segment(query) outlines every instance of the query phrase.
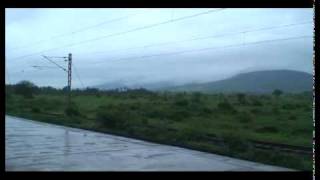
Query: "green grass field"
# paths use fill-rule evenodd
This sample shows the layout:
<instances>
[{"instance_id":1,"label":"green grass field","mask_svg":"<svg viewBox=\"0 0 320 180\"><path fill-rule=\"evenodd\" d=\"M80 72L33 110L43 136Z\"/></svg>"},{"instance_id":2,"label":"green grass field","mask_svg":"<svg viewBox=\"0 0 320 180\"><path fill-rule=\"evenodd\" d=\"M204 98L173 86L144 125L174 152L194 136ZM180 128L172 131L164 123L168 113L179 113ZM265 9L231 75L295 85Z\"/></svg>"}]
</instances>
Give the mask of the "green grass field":
<instances>
[{"instance_id":1,"label":"green grass field","mask_svg":"<svg viewBox=\"0 0 320 180\"><path fill-rule=\"evenodd\" d=\"M191 148L230 156L259 162L303 170L312 170L312 156L306 155L285 153L272 150L262 150L253 148L247 144L248 140L256 140L300 146L312 147L313 124L312 109L312 94L284 94L280 96L266 95L212 94L190 93L151 93L147 94L141 93L120 92L112 95L99 94L95 95L76 93L72 96L72 108L67 109L66 95L49 95L39 94L30 99L14 93L6 94L6 114L52 123L127 136L167 144L177 145ZM210 141L208 137L216 137L224 139L226 143L221 144Z\"/></svg>"}]
</instances>

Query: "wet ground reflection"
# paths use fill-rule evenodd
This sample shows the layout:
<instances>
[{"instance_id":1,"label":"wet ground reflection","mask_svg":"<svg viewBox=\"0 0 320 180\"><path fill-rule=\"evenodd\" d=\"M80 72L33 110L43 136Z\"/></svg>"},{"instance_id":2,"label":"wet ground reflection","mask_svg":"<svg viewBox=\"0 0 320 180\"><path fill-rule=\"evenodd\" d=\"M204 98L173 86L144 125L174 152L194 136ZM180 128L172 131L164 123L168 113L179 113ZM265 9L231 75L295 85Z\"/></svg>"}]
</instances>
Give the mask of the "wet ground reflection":
<instances>
[{"instance_id":1,"label":"wet ground reflection","mask_svg":"<svg viewBox=\"0 0 320 180\"><path fill-rule=\"evenodd\" d=\"M35 171L116 171L215 171L279 171L288 169L240 160L223 156L196 151L170 146L151 143L139 140L82 130L70 128L32 121L14 117L6 116L5 125L6 136L5 141L5 162L7 171L26 171L30 170Z\"/></svg>"}]
</instances>

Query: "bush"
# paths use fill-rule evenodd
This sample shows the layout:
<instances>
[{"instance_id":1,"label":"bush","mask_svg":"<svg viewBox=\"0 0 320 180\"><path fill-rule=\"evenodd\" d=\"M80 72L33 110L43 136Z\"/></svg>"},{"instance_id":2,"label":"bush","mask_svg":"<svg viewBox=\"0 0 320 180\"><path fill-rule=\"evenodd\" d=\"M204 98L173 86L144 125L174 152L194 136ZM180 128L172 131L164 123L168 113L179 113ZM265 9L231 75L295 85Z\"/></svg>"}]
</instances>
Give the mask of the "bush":
<instances>
[{"instance_id":1,"label":"bush","mask_svg":"<svg viewBox=\"0 0 320 180\"><path fill-rule=\"evenodd\" d=\"M277 107L273 107L272 109L272 113L277 115L278 114L280 113L279 109Z\"/></svg>"},{"instance_id":2,"label":"bush","mask_svg":"<svg viewBox=\"0 0 320 180\"><path fill-rule=\"evenodd\" d=\"M33 100L32 104L36 107L40 107L44 110L50 110L48 111L55 109L60 106L64 103L56 99L51 99L51 100L47 97L37 97Z\"/></svg>"},{"instance_id":3,"label":"bush","mask_svg":"<svg viewBox=\"0 0 320 180\"><path fill-rule=\"evenodd\" d=\"M231 154L238 154L240 152L245 153L243 152L247 152L250 148L250 146L249 144L245 139L241 138L240 139L238 135L231 133L230 134L226 134L222 135L223 141L224 139L225 144L227 147L228 152Z\"/></svg>"},{"instance_id":4,"label":"bush","mask_svg":"<svg viewBox=\"0 0 320 180\"><path fill-rule=\"evenodd\" d=\"M147 110L146 111L146 116L152 118L158 118L162 119L167 117L165 113L167 112L161 112L160 110L154 109L149 109Z\"/></svg>"},{"instance_id":5,"label":"bush","mask_svg":"<svg viewBox=\"0 0 320 180\"><path fill-rule=\"evenodd\" d=\"M189 117L190 115L190 113L186 110L182 109L180 110L176 110L171 113L169 118L175 121L181 121Z\"/></svg>"},{"instance_id":6,"label":"bush","mask_svg":"<svg viewBox=\"0 0 320 180\"><path fill-rule=\"evenodd\" d=\"M302 109L306 112L310 111L310 113L313 109L313 106L306 106Z\"/></svg>"},{"instance_id":7,"label":"bush","mask_svg":"<svg viewBox=\"0 0 320 180\"><path fill-rule=\"evenodd\" d=\"M262 106L263 105L259 100L255 99L252 101L252 105L255 106Z\"/></svg>"},{"instance_id":8,"label":"bush","mask_svg":"<svg viewBox=\"0 0 320 180\"><path fill-rule=\"evenodd\" d=\"M174 104L178 106L184 106L184 107L189 105L189 101L186 99L178 99L180 100L176 100Z\"/></svg>"},{"instance_id":9,"label":"bush","mask_svg":"<svg viewBox=\"0 0 320 180\"><path fill-rule=\"evenodd\" d=\"M241 123L245 123L252 122L252 120L253 120L251 115L249 113L245 112L241 113L237 116L237 118Z\"/></svg>"},{"instance_id":10,"label":"bush","mask_svg":"<svg viewBox=\"0 0 320 180\"><path fill-rule=\"evenodd\" d=\"M12 99L13 96L11 92L7 92L6 90L5 94L5 98L7 101Z\"/></svg>"},{"instance_id":11,"label":"bush","mask_svg":"<svg viewBox=\"0 0 320 180\"><path fill-rule=\"evenodd\" d=\"M80 114L79 110L78 109L75 105L72 105L68 106L65 110L65 114L68 116L79 116Z\"/></svg>"},{"instance_id":12,"label":"bush","mask_svg":"<svg viewBox=\"0 0 320 180\"><path fill-rule=\"evenodd\" d=\"M148 119L143 118L142 121L143 125L144 125L148 126L149 124L149 123Z\"/></svg>"},{"instance_id":13,"label":"bush","mask_svg":"<svg viewBox=\"0 0 320 180\"><path fill-rule=\"evenodd\" d=\"M124 110L118 107L114 107L108 106L110 107L99 107L98 111L97 109L96 120L101 124L110 128L120 128L125 126L127 122L126 122L129 117L131 117L126 113L128 112L124 112Z\"/></svg>"},{"instance_id":14,"label":"bush","mask_svg":"<svg viewBox=\"0 0 320 180\"><path fill-rule=\"evenodd\" d=\"M277 128L273 126L266 126L258 128L255 130L255 132L260 133L278 133L279 132L278 128Z\"/></svg>"},{"instance_id":15,"label":"bush","mask_svg":"<svg viewBox=\"0 0 320 180\"><path fill-rule=\"evenodd\" d=\"M49 101L52 103L49 103L53 105L51 106L61 106L65 103L61 100L59 99L53 99Z\"/></svg>"},{"instance_id":16,"label":"bush","mask_svg":"<svg viewBox=\"0 0 320 180\"><path fill-rule=\"evenodd\" d=\"M297 117L294 115L290 115L289 118L289 120L297 120Z\"/></svg>"},{"instance_id":17,"label":"bush","mask_svg":"<svg viewBox=\"0 0 320 180\"><path fill-rule=\"evenodd\" d=\"M15 93L21 95L26 98L33 98L33 94L36 92L37 86L35 86L32 82L26 81L23 81L19 82L19 83L15 85Z\"/></svg>"},{"instance_id":18,"label":"bush","mask_svg":"<svg viewBox=\"0 0 320 180\"><path fill-rule=\"evenodd\" d=\"M202 94L198 92L194 92L193 94L192 92L192 96L191 100L194 102L200 102L202 98Z\"/></svg>"},{"instance_id":19,"label":"bush","mask_svg":"<svg viewBox=\"0 0 320 180\"><path fill-rule=\"evenodd\" d=\"M217 105L218 109L224 112L230 112L234 113L237 112L235 108L227 101L226 100L222 102L221 102Z\"/></svg>"},{"instance_id":20,"label":"bush","mask_svg":"<svg viewBox=\"0 0 320 180\"><path fill-rule=\"evenodd\" d=\"M191 141L195 139L196 138L196 134L197 134L193 128L189 127L184 127L186 128L183 128L179 131L178 132L176 138L181 141Z\"/></svg>"},{"instance_id":21,"label":"bush","mask_svg":"<svg viewBox=\"0 0 320 180\"><path fill-rule=\"evenodd\" d=\"M142 105L145 105L139 102L134 102L136 103L131 103L126 105L126 109L127 108L132 111L144 111L141 109L144 109L144 106Z\"/></svg>"},{"instance_id":22,"label":"bush","mask_svg":"<svg viewBox=\"0 0 320 180\"><path fill-rule=\"evenodd\" d=\"M276 89L271 93L275 96L278 97L284 93L280 90L278 89Z\"/></svg>"},{"instance_id":23,"label":"bush","mask_svg":"<svg viewBox=\"0 0 320 180\"><path fill-rule=\"evenodd\" d=\"M251 113L255 114L259 114L263 112L261 109L257 108L254 108L250 110L251 112Z\"/></svg>"},{"instance_id":24,"label":"bush","mask_svg":"<svg viewBox=\"0 0 320 180\"><path fill-rule=\"evenodd\" d=\"M282 109L289 110L295 109L298 107L294 104L284 104L283 106L282 104Z\"/></svg>"},{"instance_id":25,"label":"bush","mask_svg":"<svg viewBox=\"0 0 320 180\"><path fill-rule=\"evenodd\" d=\"M114 114L109 111L101 112L102 111L98 112L96 116L96 120L106 126L111 128L116 127L118 122L116 121L119 121L119 117L116 117L118 116Z\"/></svg>"},{"instance_id":26,"label":"bush","mask_svg":"<svg viewBox=\"0 0 320 180\"><path fill-rule=\"evenodd\" d=\"M302 170L308 170L312 169L312 165L311 161L312 157L307 157L308 160L306 161L300 157L295 156L297 155L292 154L284 153L277 151L278 150L272 152L265 150L255 149L251 154L250 159L254 160L258 162L263 162L272 165L280 165L285 166L289 168L297 169Z\"/></svg>"},{"instance_id":27,"label":"bush","mask_svg":"<svg viewBox=\"0 0 320 180\"><path fill-rule=\"evenodd\" d=\"M292 135L299 136L305 136L306 135L310 137L310 136L312 133L312 131L307 129L301 128L295 128L297 129L293 129L291 132Z\"/></svg>"},{"instance_id":28,"label":"bush","mask_svg":"<svg viewBox=\"0 0 320 180\"><path fill-rule=\"evenodd\" d=\"M246 95L242 93L238 93L237 96L238 102L243 105L247 104Z\"/></svg>"},{"instance_id":29,"label":"bush","mask_svg":"<svg viewBox=\"0 0 320 180\"><path fill-rule=\"evenodd\" d=\"M40 113L41 112L39 108L37 107L32 107L31 111L34 113Z\"/></svg>"},{"instance_id":30,"label":"bush","mask_svg":"<svg viewBox=\"0 0 320 180\"><path fill-rule=\"evenodd\" d=\"M203 110L203 113L208 114L214 113L213 112L213 110L207 107L205 107L201 110Z\"/></svg>"},{"instance_id":31,"label":"bush","mask_svg":"<svg viewBox=\"0 0 320 180\"><path fill-rule=\"evenodd\" d=\"M259 98L263 100L269 101L271 98L270 96L266 95L260 95Z\"/></svg>"}]
</instances>

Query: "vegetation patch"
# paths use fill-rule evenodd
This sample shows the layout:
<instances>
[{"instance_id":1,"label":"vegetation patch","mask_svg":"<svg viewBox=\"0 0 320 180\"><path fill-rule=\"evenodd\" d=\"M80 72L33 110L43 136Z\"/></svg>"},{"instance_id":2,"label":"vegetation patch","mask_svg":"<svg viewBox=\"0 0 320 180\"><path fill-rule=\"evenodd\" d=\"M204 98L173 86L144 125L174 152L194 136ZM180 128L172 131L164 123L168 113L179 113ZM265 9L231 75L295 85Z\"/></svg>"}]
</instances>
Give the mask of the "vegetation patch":
<instances>
[{"instance_id":1,"label":"vegetation patch","mask_svg":"<svg viewBox=\"0 0 320 180\"><path fill-rule=\"evenodd\" d=\"M68 105L66 91L49 87L37 87L27 82L6 86L5 109L7 114L50 123L93 130L108 133L112 133L167 144L177 145L194 149L206 151L248 160L303 170L312 170L312 158L299 154L293 154L271 150L262 150L252 147L249 140L265 141L300 146L312 147L312 97L310 93L288 94L284 92L259 95L235 93L225 94L182 93L164 92L153 92L143 89L110 90L102 91L91 88L83 90L72 90L71 94L72 104ZM21 88L31 90L22 93ZM216 139L223 139L223 143Z\"/></svg>"},{"instance_id":2,"label":"vegetation patch","mask_svg":"<svg viewBox=\"0 0 320 180\"><path fill-rule=\"evenodd\" d=\"M256 132L261 133L278 133L279 131L280 130L276 127L272 126L264 126L262 127L258 128L254 131Z\"/></svg>"}]
</instances>

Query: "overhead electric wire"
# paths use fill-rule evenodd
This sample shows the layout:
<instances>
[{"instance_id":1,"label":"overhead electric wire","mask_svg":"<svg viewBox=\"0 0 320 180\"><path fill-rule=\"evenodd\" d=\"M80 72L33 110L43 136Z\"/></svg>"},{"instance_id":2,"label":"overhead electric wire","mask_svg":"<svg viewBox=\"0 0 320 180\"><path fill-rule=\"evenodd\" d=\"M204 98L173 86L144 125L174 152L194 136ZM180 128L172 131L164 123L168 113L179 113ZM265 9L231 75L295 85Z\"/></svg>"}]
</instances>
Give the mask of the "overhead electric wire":
<instances>
[{"instance_id":1,"label":"overhead electric wire","mask_svg":"<svg viewBox=\"0 0 320 180\"><path fill-rule=\"evenodd\" d=\"M314 36L299 36L297 37L293 37L278 39L267 40L254 42L250 43L241 43L233 45L224 46L218 47L213 47L197 49L193 49L181 51L171 52L168 53L154 54L142 56L138 56L123 58L115 59L111 61L114 61L126 60L135 59L140 59L153 57L160 56L167 56L180 54L196 52L203 51L219 49L224 49L243 46L260 44L273 42L278 41L284 41L296 39L311 38ZM108 62L110 61L103 61L99 62L93 62L90 64L99 64Z\"/></svg>"},{"instance_id":2,"label":"overhead electric wire","mask_svg":"<svg viewBox=\"0 0 320 180\"><path fill-rule=\"evenodd\" d=\"M77 70L77 68L76 68L74 63L73 62L73 67L76 73L76 75L81 84L83 88L84 90L85 88L84 83L82 81Z\"/></svg>"},{"instance_id":3,"label":"overhead electric wire","mask_svg":"<svg viewBox=\"0 0 320 180\"><path fill-rule=\"evenodd\" d=\"M21 49L35 45L45 43L43 42L51 41L53 39L64 37L70 35L72 35L89 30L100 26L108 24L114 22L120 21L129 17L135 16L139 14L141 14L141 12L137 13L136 13L128 15L113 19L101 22L97 24L85 27L71 32L65 33L63 33L59 35L53 36L47 39L38 41L33 43L18 47L13 48L8 51L10 51L14 50Z\"/></svg>"},{"instance_id":4,"label":"overhead electric wire","mask_svg":"<svg viewBox=\"0 0 320 180\"><path fill-rule=\"evenodd\" d=\"M128 48L114 50L100 51L89 53L90 55L95 54L108 52L123 51L136 49L152 47L160 46L164 46L174 44L185 42L201 40L216 38L222 37L225 36L238 34L255 32L268 30L275 29L279 29L279 28L295 26L300 25L312 23L312 21L306 21L308 22L304 22L288 24L277 26L265 27L256 29L240 31L238 32L231 32L220 34L206 36L198 37L193 38L179 41L174 41L159 43L151 44L140 46Z\"/></svg>"},{"instance_id":5,"label":"overhead electric wire","mask_svg":"<svg viewBox=\"0 0 320 180\"><path fill-rule=\"evenodd\" d=\"M67 72L67 70L65 68L53 61L49 58L46 56L42 55L42 57L43 57L49 61L50 62L54 64L63 70Z\"/></svg>"},{"instance_id":6,"label":"overhead electric wire","mask_svg":"<svg viewBox=\"0 0 320 180\"><path fill-rule=\"evenodd\" d=\"M12 58L12 60L24 58L40 54L45 52L73 46L81 44L99 40L111 37L123 35L129 33L138 31L155 27L162 25L179 21L195 17L211 13L219 11L226 9L227 8L222 8L218 9L210 10L208 11L191 15L185 16L178 18L157 23L136 28L129 30L111 34L98 37L91 39L69 44L62 46L49 49L40 51L35 53L25 55L14 58Z\"/></svg>"},{"instance_id":7,"label":"overhead electric wire","mask_svg":"<svg viewBox=\"0 0 320 180\"><path fill-rule=\"evenodd\" d=\"M54 58L61 59L65 59L69 57L64 56L46 56L49 58Z\"/></svg>"},{"instance_id":8,"label":"overhead electric wire","mask_svg":"<svg viewBox=\"0 0 320 180\"><path fill-rule=\"evenodd\" d=\"M53 66L41 66L33 65L32 67L40 69L43 68L57 68L59 67Z\"/></svg>"},{"instance_id":9,"label":"overhead electric wire","mask_svg":"<svg viewBox=\"0 0 320 180\"><path fill-rule=\"evenodd\" d=\"M279 29L279 28L295 26L305 24L312 23L312 21L307 21L309 22L305 22L289 24L279 26L275 26L260 28L251 30L247 30L238 32L232 32L220 34L218 34L206 36L192 38L179 41L174 41L158 43L151 44L140 46L128 48L119 49L113 50L99 51L88 53L85 54L90 54L90 55L94 54L98 54L108 52L124 51L136 49L146 48L150 47L163 46L180 43L185 42L201 40L216 38L217 38L230 35L246 33L262 31L273 29Z\"/></svg>"}]
</instances>

